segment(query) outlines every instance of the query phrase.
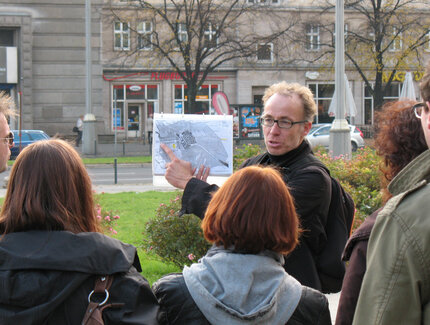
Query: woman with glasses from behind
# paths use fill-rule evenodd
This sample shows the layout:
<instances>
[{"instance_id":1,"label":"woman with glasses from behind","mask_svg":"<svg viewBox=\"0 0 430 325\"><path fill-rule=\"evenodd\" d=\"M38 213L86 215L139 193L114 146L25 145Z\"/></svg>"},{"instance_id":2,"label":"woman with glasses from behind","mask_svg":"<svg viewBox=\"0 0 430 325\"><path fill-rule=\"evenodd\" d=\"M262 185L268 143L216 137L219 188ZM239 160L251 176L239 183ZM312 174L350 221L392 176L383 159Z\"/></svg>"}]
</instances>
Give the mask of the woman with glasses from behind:
<instances>
[{"instance_id":1,"label":"woman with glasses from behind","mask_svg":"<svg viewBox=\"0 0 430 325\"><path fill-rule=\"evenodd\" d=\"M88 305L89 295L94 288L96 279L106 275L113 275L113 282L104 298L108 298L103 315L106 324L156 324L158 304L146 280L139 274L140 264L134 247L101 234L94 203L91 182L79 155L69 144L61 140L54 139L37 142L25 148L14 163L10 176L6 195L0 217L0 324L81 324Z\"/></svg>"},{"instance_id":2,"label":"woman with glasses from behind","mask_svg":"<svg viewBox=\"0 0 430 325\"><path fill-rule=\"evenodd\" d=\"M292 198L279 172L270 167L251 166L242 169L233 174L214 195L210 202L202 223L202 227L205 238L214 245L198 263L185 267L182 274L170 274L160 279L152 287L161 305L160 324L282 324L331 324L327 299L323 294L310 288L302 286L299 282L285 272L283 254L288 254L297 246L300 229Z\"/></svg>"}]
</instances>

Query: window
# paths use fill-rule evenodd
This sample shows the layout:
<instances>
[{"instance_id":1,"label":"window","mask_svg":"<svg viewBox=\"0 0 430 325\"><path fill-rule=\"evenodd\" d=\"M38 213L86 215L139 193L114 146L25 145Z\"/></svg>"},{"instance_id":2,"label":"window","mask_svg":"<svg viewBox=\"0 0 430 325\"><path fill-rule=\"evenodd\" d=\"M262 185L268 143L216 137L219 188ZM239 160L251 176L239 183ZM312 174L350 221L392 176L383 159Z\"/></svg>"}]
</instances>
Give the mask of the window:
<instances>
[{"instance_id":1,"label":"window","mask_svg":"<svg viewBox=\"0 0 430 325\"><path fill-rule=\"evenodd\" d=\"M124 123L125 117L125 113L124 106L126 106L125 102L128 100L145 100L147 107L147 112L148 116L154 113L158 113L159 109L159 90L157 84L141 84L139 85L141 89L138 91L130 91L130 84L122 84L120 85L113 85L112 92L112 122L111 126L113 131L116 127L117 130L125 130Z\"/></svg>"},{"instance_id":2,"label":"window","mask_svg":"<svg viewBox=\"0 0 430 325\"><path fill-rule=\"evenodd\" d=\"M177 36L180 42L182 43L187 42L188 38L186 26L184 23L178 23L177 26Z\"/></svg>"},{"instance_id":3,"label":"window","mask_svg":"<svg viewBox=\"0 0 430 325\"><path fill-rule=\"evenodd\" d=\"M183 84L176 84L174 87L174 114L181 114L183 113L188 114L208 114L212 115L215 114L215 109L211 106L212 102L212 97L214 93L221 89L218 84L205 84L201 86L196 95L196 106L194 111L190 111L187 106L187 102L188 92L187 85Z\"/></svg>"},{"instance_id":4,"label":"window","mask_svg":"<svg viewBox=\"0 0 430 325\"><path fill-rule=\"evenodd\" d=\"M206 48L211 48L216 46L217 44L216 29L210 22L206 27L204 33L204 43Z\"/></svg>"},{"instance_id":5,"label":"window","mask_svg":"<svg viewBox=\"0 0 430 325\"><path fill-rule=\"evenodd\" d=\"M313 83L308 85L314 95L314 99L317 105L318 112L315 118L315 123L331 123L335 117L329 115L329 109L332 98L333 98L335 86L334 83Z\"/></svg>"},{"instance_id":6,"label":"window","mask_svg":"<svg viewBox=\"0 0 430 325\"><path fill-rule=\"evenodd\" d=\"M313 51L318 51L320 48L320 43L319 26L311 25L307 25L306 28L306 50Z\"/></svg>"},{"instance_id":7,"label":"window","mask_svg":"<svg viewBox=\"0 0 430 325\"><path fill-rule=\"evenodd\" d=\"M14 30L1 29L0 32L0 46L13 46L15 45L14 38Z\"/></svg>"},{"instance_id":8,"label":"window","mask_svg":"<svg viewBox=\"0 0 430 325\"><path fill-rule=\"evenodd\" d=\"M344 24L344 39L346 42L348 35L348 24ZM335 46L336 36L336 28L333 33L333 36L332 45Z\"/></svg>"},{"instance_id":9,"label":"window","mask_svg":"<svg viewBox=\"0 0 430 325\"><path fill-rule=\"evenodd\" d=\"M364 92L364 123L369 125L373 124L374 120L374 109L375 111L374 105L373 98L369 89L364 82L363 84ZM401 83L396 82L392 82L390 88L384 90L384 103L389 101L393 101L398 100L401 90ZM385 88L385 83L382 87ZM373 88L373 83L372 86Z\"/></svg>"},{"instance_id":10,"label":"window","mask_svg":"<svg viewBox=\"0 0 430 325\"><path fill-rule=\"evenodd\" d=\"M272 62L273 60L273 44L271 43L265 44L263 43L258 45L257 53L257 57L258 61L265 61Z\"/></svg>"},{"instance_id":11,"label":"window","mask_svg":"<svg viewBox=\"0 0 430 325\"><path fill-rule=\"evenodd\" d=\"M402 32L399 32L397 28L393 26L392 31L392 36L393 38L391 43L389 47L389 51L392 52L397 52L402 50Z\"/></svg>"},{"instance_id":12,"label":"window","mask_svg":"<svg viewBox=\"0 0 430 325\"><path fill-rule=\"evenodd\" d=\"M145 22L139 22L137 26L138 38L138 49L143 50L151 50L152 48L152 23L147 21L143 21Z\"/></svg>"},{"instance_id":13,"label":"window","mask_svg":"<svg viewBox=\"0 0 430 325\"><path fill-rule=\"evenodd\" d=\"M115 22L114 27L114 50L130 50L130 45L129 38L130 34L129 23L123 22Z\"/></svg>"}]
</instances>

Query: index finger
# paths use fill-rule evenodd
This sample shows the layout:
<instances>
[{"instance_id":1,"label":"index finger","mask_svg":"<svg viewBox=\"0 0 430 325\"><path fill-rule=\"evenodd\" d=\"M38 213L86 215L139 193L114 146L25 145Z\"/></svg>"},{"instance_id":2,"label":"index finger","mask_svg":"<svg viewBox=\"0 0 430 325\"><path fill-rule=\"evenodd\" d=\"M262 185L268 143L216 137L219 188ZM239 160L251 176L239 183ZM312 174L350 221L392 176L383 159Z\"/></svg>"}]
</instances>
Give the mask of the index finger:
<instances>
[{"instance_id":1,"label":"index finger","mask_svg":"<svg viewBox=\"0 0 430 325\"><path fill-rule=\"evenodd\" d=\"M160 146L168 156L172 162L175 158L177 158L176 156L173 152L168 146L163 143L161 143Z\"/></svg>"}]
</instances>

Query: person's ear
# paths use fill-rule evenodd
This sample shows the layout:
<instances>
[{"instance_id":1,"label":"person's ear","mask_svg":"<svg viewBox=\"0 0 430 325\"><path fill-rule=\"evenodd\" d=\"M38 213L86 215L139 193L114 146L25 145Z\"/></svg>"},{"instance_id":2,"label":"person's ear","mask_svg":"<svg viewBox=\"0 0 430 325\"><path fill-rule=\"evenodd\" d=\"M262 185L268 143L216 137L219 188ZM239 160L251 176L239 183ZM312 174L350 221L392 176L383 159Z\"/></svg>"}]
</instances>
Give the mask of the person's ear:
<instances>
[{"instance_id":1,"label":"person's ear","mask_svg":"<svg viewBox=\"0 0 430 325\"><path fill-rule=\"evenodd\" d=\"M305 122L304 125L304 135L306 136L309 132L311 128L312 124L312 122Z\"/></svg>"}]
</instances>

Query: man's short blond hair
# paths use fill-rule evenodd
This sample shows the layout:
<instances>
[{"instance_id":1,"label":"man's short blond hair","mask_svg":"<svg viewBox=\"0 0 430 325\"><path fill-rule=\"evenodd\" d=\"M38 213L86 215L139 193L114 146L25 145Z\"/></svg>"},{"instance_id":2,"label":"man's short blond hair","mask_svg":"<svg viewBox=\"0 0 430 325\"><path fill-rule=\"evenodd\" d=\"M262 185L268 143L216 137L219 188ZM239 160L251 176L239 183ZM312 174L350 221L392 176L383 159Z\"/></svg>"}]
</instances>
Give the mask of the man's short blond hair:
<instances>
[{"instance_id":1,"label":"man's short blond hair","mask_svg":"<svg viewBox=\"0 0 430 325\"><path fill-rule=\"evenodd\" d=\"M297 83L288 83L284 81L274 84L266 89L263 98L263 102L265 106L269 98L275 94L290 96L294 94L298 95L302 101L304 109L304 119L308 121L312 122L317 111L317 108L315 103L313 94L309 88L301 85Z\"/></svg>"},{"instance_id":2,"label":"man's short blond hair","mask_svg":"<svg viewBox=\"0 0 430 325\"><path fill-rule=\"evenodd\" d=\"M14 100L5 92L1 90L0 95L0 114L3 114L7 119L7 117L16 115L16 108Z\"/></svg>"}]
</instances>

